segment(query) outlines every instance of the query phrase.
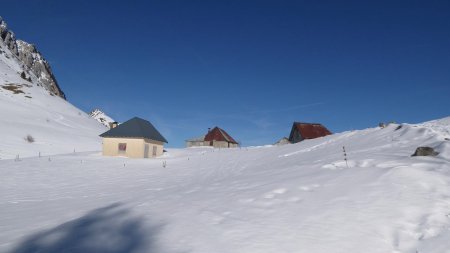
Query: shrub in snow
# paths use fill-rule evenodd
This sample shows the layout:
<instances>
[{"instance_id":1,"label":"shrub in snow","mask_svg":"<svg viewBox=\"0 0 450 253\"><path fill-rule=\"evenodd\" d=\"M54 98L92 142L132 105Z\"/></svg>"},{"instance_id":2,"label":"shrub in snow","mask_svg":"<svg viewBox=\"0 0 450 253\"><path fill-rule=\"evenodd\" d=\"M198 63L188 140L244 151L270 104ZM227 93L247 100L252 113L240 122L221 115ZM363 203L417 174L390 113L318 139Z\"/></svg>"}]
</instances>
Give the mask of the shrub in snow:
<instances>
[{"instance_id":1,"label":"shrub in snow","mask_svg":"<svg viewBox=\"0 0 450 253\"><path fill-rule=\"evenodd\" d=\"M21 78L27 80L25 72L22 71L20 75Z\"/></svg>"},{"instance_id":2,"label":"shrub in snow","mask_svg":"<svg viewBox=\"0 0 450 253\"><path fill-rule=\"evenodd\" d=\"M31 135L27 135L25 138L26 141L30 143L33 143L35 141L33 137Z\"/></svg>"}]
</instances>

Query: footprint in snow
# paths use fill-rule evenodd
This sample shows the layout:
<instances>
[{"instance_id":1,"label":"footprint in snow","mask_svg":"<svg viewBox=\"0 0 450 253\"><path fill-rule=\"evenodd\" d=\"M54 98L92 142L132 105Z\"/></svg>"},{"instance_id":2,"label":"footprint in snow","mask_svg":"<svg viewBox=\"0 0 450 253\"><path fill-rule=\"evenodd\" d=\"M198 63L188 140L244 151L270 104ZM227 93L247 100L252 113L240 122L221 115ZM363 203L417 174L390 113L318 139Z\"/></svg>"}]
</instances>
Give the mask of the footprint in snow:
<instances>
[{"instance_id":1,"label":"footprint in snow","mask_svg":"<svg viewBox=\"0 0 450 253\"><path fill-rule=\"evenodd\" d=\"M255 199L253 198L249 198L245 199L239 199L238 201L242 203L251 203L255 201Z\"/></svg>"},{"instance_id":2,"label":"footprint in snow","mask_svg":"<svg viewBox=\"0 0 450 253\"><path fill-rule=\"evenodd\" d=\"M322 167L323 169L336 170L341 170L349 168L359 167L360 168L364 168L372 166L374 163L374 159L365 159L361 160L348 160L347 162L343 160L333 162L333 163L323 165Z\"/></svg>"},{"instance_id":3,"label":"footprint in snow","mask_svg":"<svg viewBox=\"0 0 450 253\"><path fill-rule=\"evenodd\" d=\"M302 198L296 197L291 197L286 200L289 202L299 202L301 199Z\"/></svg>"},{"instance_id":4,"label":"footprint in snow","mask_svg":"<svg viewBox=\"0 0 450 253\"><path fill-rule=\"evenodd\" d=\"M300 186L299 189L303 191L309 191L307 192L313 191L317 188L321 186L318 184L312 184L310 185Z\"/></svg>"},{"instance_id":5,"label":"footprint in snow","mask_svg":"<svg viewBox=\"0 0 450 253\"><path fill-rule=\"evenodd\" d=\"M285 188L280 188L276 189L271 191L271 192L264 194L264 198L268 198L268 199L276 197L276 195L278 195L283 194L287 192L287 189Z\"/></svg>"},{"instance_id":6,"label":"footprint in snow","mask_svg":"<svg viewBox=\"0 0 450 253\"><path fill-rule=\"evenodd\" d=\"M267 193L262 196L264 200L254 202L258 205L264 207L269 207L275 205L279 205L285 203L296 203L302 200L300 197L294 196L284 195L288 192L288 188L277 188ZM280 196L285 196L283 197Z\"/></svg>"},{"instance_id":7,"label":"footprint in snow","mask_svg":"<svg viewBox=\"0 0 450 253\"><path fill-rule=\"evenodd\" d=\"M206 221L210 224L213 225L217 225L222 223L225 219L225 217L224 216L214 212L210 211L203 211L200 213L200 217Z\"/></svg>"}]
</instances>

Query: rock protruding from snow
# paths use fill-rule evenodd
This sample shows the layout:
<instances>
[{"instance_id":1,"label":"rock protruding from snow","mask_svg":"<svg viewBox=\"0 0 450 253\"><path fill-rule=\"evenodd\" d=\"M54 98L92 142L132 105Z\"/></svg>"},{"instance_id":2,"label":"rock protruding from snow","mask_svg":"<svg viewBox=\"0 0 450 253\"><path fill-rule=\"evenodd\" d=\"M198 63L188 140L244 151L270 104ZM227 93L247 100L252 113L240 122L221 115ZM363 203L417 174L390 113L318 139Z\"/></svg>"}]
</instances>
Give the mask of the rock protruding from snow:
<instances>
[{"instance_id":1,"label":"rock protruding from snow","mask_svg":"<svg viewBox=\"0 0 450 253\"><path fill-rule=\"evenodd\" d=\"M116 121L107 115L102 111L99 109L95 109L89 113L90 116L95 119L102 124L108 128L110 128L110 123L116 122Z\"/></svg>"},{"instance_id":2,"label":"rock protruding from snow","mask_svg":"<svg viewBox=\"0 0 450 253\"><path fill-rule=\"evenodd\" d=\"M2 17L0 17L0 36L2 40L3 40L5 44L11 51L13 53L16 55L18 54L17 46L16 41L15 34L11 31L8 30L6 22L3 21Z\"/></svg>"},{"instance_id":3,"label":"rock protruding from snow","mask_svg":"<svg viewBox=\"0 0 450 253\"><path fill-rule=\"evenodd\" d=\"M51 95L55 95L65 99L65 93L61 90L48 62L43 57L41 53L37 50L35 46L26 42L21 40L17 40L14 33L8 29L6 22L0 17L0 37L6 47L17 60L21 66L24 73L32 73L38 84L46 89Z\"/></svg>"},{"instance_id":4,"label":"rock protruding from snow","mask_svg":"<svg viewBox=\"0 0 450 253\"><path fill-rule=\"evenodd\" d=\"M429 147L418 147L415 152L412 156L436 156L440 153L438 152L436 152L433 148Z\"/></svg>"}]
</instances>

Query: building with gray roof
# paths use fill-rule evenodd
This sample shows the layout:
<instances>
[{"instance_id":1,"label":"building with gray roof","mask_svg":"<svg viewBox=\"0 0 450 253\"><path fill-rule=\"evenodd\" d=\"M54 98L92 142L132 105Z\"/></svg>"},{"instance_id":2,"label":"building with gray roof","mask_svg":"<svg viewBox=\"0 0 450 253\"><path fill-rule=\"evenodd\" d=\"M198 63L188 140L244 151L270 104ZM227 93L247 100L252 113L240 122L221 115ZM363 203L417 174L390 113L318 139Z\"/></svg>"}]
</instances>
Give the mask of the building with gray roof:
<instances>
[{"instance_id":1,"label":"building with gray roof","mask_svg":"<svg viewBox=\"0 0 450 253\"><path fill-rule=\"evenodd\" d=\"M149 121L136 117L131 119L111 129L100 135L103 139L103 155L108 156L123 156L133 158L145 158L156 157L162 155L164 150L164 143L168 143L166 139L161 134Z\"/></svg>"}]
</instances>

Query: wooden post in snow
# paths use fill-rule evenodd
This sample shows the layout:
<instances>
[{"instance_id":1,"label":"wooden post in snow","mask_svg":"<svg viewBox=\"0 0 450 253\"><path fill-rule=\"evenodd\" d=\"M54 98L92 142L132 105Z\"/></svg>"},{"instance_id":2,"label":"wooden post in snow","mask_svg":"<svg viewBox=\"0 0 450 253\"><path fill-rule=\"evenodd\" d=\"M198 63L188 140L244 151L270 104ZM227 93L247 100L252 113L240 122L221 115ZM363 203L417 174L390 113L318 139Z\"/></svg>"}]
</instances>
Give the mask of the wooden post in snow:
<instances>
[{"instance_id":1,"label":"wooden post in snow","mask_svg":"<svg viewBox=\"0 0 450 253\"><path fill-rule=\"evenodd\" d=\"M345 146L341 147L343 148L344 158L344 159L346 163L347 168L349 168L347 158L346 149L345 151Z\"/></svg>"}]
</instances>

